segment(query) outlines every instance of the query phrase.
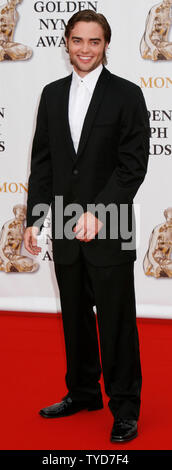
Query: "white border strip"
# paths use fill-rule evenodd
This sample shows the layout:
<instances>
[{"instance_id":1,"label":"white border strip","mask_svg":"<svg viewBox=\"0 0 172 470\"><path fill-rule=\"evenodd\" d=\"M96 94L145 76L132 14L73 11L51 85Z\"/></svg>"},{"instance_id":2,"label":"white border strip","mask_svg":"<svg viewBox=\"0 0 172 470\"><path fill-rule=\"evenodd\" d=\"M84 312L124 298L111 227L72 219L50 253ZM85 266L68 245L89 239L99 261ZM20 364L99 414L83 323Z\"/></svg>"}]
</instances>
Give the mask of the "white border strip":
<instances>
[{"instance_id":1,"label":"white border strip","mask_svg":"<svg viewBox=\"0 0 172 470\"><path fill-rule=\"evenodd\" d=\"M148 318L153 318L168 319L172 319L172 306L167 305L163 305L157 304L159 305L149 304L138 304L137 307L137 317Z\"/></svg>"},{"instance_id":2,"label":"white border strip","mask_svg":"<svg viewBox=\"0 0 172 470\"><path fill-rule=\"evenodd\" d=\"M28 296L30 297L17 297L13 298L11 297L5 298L5 297L0 299L0 311L16 311L31 312L52 313L56 313L61 311L61 307L60 300L59 298L39 297L34 297Z\"/></svg>"},{"instance_id":3,"label":"white border strip","mask_svg":"<svg viewBox=\"0 0 172 470\"><path fill-rule=\"evenodd\" d=\"M61 306L59 298L54 298L44 297L40 298L36 297L14 297L16 298L11 297L5 298L7 297L2 297L0 301L0 311L16 311L31 312L54 313L61 312ZM166 305L142 304L137 304L137 317L146 318L172 319L172 306ZM96 307L94 307L94 311L96 314Z\"/></svg>"}]
</instances>

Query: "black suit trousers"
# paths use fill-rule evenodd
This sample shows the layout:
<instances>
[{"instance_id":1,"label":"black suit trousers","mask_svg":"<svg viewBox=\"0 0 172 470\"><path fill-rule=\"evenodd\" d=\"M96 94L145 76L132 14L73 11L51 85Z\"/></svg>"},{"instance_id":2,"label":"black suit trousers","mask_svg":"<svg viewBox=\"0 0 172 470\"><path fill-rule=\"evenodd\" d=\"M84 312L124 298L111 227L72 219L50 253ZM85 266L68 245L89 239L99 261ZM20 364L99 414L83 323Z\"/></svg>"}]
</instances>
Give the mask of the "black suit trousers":
<instances>
[{"instance_id":1,"label":"black suit trousers","mask_svg":"<svg viewBox=\"0 0 172 470\"><path fill-rule=\"evenodd\" d=\"M103 371L105 390L110 399L108 405L114 417L138 419L140 410L140 398L142 381L140 359L138 332L136 322L135 290L134 285L134 262L130 261L124 264L105 267L91 265L85 258L84 253L80 246L80 255L75 263L68 265L54 263L56 276L59 288L66 350L67 371L65 377L67 387L72 398L78 400L90 399L101 392L99 380ZM96 304L100 347L100 356L96 326L96 317L93 308Z\"/></svg>"}]
</instances>

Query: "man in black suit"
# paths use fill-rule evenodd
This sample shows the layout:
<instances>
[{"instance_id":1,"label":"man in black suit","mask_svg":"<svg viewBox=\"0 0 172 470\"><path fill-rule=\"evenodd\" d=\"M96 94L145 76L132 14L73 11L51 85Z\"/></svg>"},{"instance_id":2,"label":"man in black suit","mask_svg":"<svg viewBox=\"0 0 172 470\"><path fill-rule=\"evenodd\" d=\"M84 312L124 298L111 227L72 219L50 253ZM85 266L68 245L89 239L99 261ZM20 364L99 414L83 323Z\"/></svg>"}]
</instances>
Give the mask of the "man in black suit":
<instances>
[{"instance_id":1,"label":"man in black suit","mask_svg":"<svg viewBox=\"0 0 172 470\"><path fill-rule=\"evenodd\" d=\"M138 86L109 72L106 68L106 51L111 39L111 29L104 15L87 10L74 14L68 23L65 32L66 44L73 70L71 75L46 85L43 90L38 111L36 130L33 142L27 209L27 227L24 238L26 248L30 253L38 255L40 251L36 235L41 231L41 224L45 218L50 204L52 211L52 238L54 266L60 293L67 361L66 384L69 392L61 401L39 411L42 417L57 417L70 415L83 409L94 410L103 408L102 396L99 382L101 371L95 316L92 306L96 305L100 342L102 368L106 393L110 399L108 405L115 419L111 433L111 442L118 442L130 440L137 436L137 424L140 408L140 398L142 378L141 372L138 333L136 323L136 312L134 282L134 262L136 258L135 233L132 206L133 199L146 174L149 149L149 130L148 115L142 92ZM63 233L59 233L60 221L61 199L63 203ZM73 208L83 208L81 213L72 219ZM112 219L109 204L114 210Z\"/></svg>"}]
</instances>

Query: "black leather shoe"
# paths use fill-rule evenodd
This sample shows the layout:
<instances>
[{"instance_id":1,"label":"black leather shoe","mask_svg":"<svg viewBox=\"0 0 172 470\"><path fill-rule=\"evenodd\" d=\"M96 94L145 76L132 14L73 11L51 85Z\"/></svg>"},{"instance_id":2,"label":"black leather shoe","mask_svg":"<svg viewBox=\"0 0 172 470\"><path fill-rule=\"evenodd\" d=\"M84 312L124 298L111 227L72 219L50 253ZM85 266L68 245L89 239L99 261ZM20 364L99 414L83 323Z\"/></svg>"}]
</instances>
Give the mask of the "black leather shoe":
<instances>
[{"instance_id":1,"label":"black leather shoe","mask_svg":"<svg viewBox=\"0 0 172 470\"><path fill-rule=\"evenodd\" d=\"M70 396L70 395L65 396L60 403L56 403L48 407L41 409L39 412L40 415L47 418L52 418L68 416L78 412L84 409L86 409L89 411L98 410L103 408L103 404L102 397L100 396L89 401L74 401Z\"/></svg>"},{"instance_id":2,"label":"black leather shoe","mask_svg":"<svg viewBox=\"0 0 172 470\"><path fill-rule=\"evenodd\" d=\"M125 442L133 439L138 436L137 425L137 420L125 419L120 418L122 419L116 419L114 422L111 433L111 437L110 438L111 442Z\"/></svg>"}]
</instances>

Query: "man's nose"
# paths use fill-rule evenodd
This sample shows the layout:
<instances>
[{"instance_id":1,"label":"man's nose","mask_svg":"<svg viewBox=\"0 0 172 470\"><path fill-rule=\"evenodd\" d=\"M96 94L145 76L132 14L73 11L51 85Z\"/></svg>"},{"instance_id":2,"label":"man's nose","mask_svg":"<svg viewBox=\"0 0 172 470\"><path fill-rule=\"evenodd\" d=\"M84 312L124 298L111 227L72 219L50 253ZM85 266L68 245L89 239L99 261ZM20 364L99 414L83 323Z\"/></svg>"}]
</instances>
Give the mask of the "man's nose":
<instances>
[{"instance_id":1,"label":"man's nose","mask_svg":"<svg viewBox=\"0 0 172 470\"><path fill-rule=\"evenodd\" d=\"M83 42L82 47L81 49L82 53L87 54L89 51L89 44L88 43L84 43Z\"/></svg>"}]
</instances>

